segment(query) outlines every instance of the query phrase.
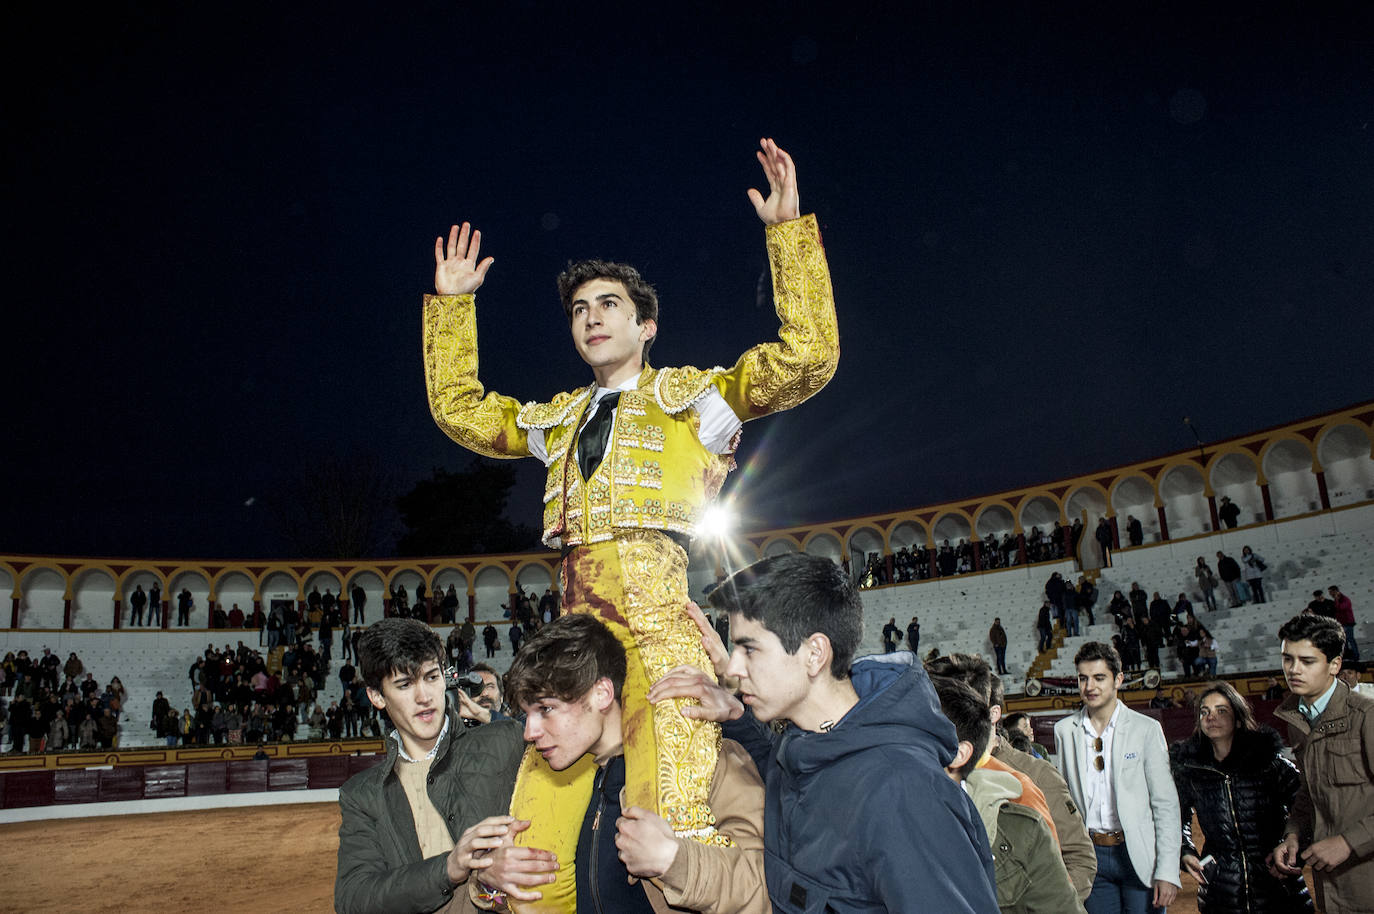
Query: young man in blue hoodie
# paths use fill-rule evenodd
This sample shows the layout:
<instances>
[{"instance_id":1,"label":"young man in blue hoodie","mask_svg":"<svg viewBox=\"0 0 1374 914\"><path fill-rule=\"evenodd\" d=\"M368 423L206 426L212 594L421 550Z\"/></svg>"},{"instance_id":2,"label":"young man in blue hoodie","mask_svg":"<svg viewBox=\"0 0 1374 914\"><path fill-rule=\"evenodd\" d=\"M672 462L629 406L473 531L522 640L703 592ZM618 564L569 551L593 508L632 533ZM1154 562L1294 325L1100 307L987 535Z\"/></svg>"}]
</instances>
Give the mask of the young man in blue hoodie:
<instances>
[{"instance_id":1,"label":"young man in blue hoodie","mask_svg":"<svg viewBox=\"0 0 1374 914\"><path fill-rule=\"evenodd\" d=\"M905 651L851 661L862 635L862 605L857 591L842 570L827 558L792 554L767 558L733 575L711 593L712 606L729 614L734 650L729 656L696 606L690 608L723 686L691 667L679 667L649 690L650 702L672 697L696 697L701 706L684 708L684 715L721 721L726 735L749 748L765 780L765 874L773 909L781 914L828 910L838 912L892 911L907 914L995 914L998 910L992 860L986 833L973 802L944 772L957 753L958 741L923 668ZM778 719L789 723L777 737L764 724Z\"/></svg>"}]
</instances>

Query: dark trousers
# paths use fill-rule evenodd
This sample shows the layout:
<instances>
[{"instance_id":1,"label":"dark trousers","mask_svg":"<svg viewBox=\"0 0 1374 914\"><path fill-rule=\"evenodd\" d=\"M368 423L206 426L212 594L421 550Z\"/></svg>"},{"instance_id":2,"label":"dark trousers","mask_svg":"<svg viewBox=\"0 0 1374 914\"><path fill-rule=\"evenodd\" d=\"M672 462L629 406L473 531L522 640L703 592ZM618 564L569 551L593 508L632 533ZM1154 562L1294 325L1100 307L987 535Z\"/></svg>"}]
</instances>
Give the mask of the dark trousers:
<instances>
[{"instance_id":1,"label":"dark trousers","mask_svg":"<svg viewBox=\"0 0 1374 914\"><path fill-rule=\"evenodd\" d=\"M1006 651L1006 646L994 646L996 657L997 674L1005 674L1009 671L1007 671L1005 659Z\"/></svg>"}]
</instances>

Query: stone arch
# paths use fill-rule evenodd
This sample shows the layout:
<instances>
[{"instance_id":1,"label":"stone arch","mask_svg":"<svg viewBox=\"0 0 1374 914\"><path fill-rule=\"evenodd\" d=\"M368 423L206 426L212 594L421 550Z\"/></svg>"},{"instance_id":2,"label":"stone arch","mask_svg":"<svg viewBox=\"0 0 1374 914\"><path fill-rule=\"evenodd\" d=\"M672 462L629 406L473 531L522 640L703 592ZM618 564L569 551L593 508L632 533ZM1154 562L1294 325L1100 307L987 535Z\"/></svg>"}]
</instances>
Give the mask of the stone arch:
<instances>
[{"instance_id":1,"label":"stone arch","mask_svg":"<svg viewBox=\"0 0 1374 914\"><path fill-rule=\"evenodd\" d=\"M71 585L72 599L72 629L109 629L113 624L113 608L116 592L116 575L107 565L88 565L73 574Z\"/></svg>"},{"instance_id":2,"label":"stone arch","mask_svg":"<svg viewBox=\"0 0 1374 914\"><path fill-rule=\"evenodd\" d=\"M842 564L844 546L839 537L833 532L829 530L817 530L808 535L803 542L803 550L809 555L827 557L837 564Z\"/></svg>"},{"instance_id":3,"label":"stone arch","mask_svg":"<svg viewBox=\"0 0 1374 914\"><path fill-rule=\"evenodd\" d=\"M764 543L760 551L762 557L799 553L803 551L801 544L793 534L782 534L771 538Z\"/></svg>"},{"instance_id":4,"label":"stone arch","mask_svg":"<svg viewBox=\"0 0 1374 914\"><path fill-rule=\"evenodd\" d=\"M1319 462L1324 470L1330 504L1334 507L1374 500L1374 440L1368 430L1353 420L1338 420L1325 427L1317 439L1316 448Z\"/></svg>"},{"instance_id":5,"label":"stone arch","mask_svg":"<svg viewBox=\"0 0 1374 914\"><path fill-rule=\"evenodd\" d=\"M1001 499L984 503L976 512L974 518L974 528L979 538L984 539L991 535L1001 536L1014 533L1017 527L1015 513L1011 505Z\"/></svg>"},{"instance_id":6,"label":"stone arch","mask_svg":"<svg viewBox=\"0 0 1374 914\"><path fill-rule=\"evenodd\" d=\"M1168 521L1170 537L1174 539L1201 534L1211 529L1210 511L1206 497L1206 481L1201 469L1190 460L1180 460L1166 467L1159 476L1157 486L1159 497L1163 503Z\"/></svg>"},{"instance_id":7,"label":"stone arch","mask_svg":"<svg viewBox=\"0 0 1374 914\"><path fill-rule=\"evenodd\" d=\"M1241 449L1234 449L1215 455L1210 462L1207 475L1215 495L1217 506L1221 506L1223 498L1228 498L1241 509L1239 524L1243 525L1255 522L1256 518L1264 519L1263 499L1259 487L1260 464L1251 452Z\"/></svg>"},{"instance_id":8,"label":"stone arch","mask_svg":"<svg viewBox=\"0 0 1374 914\"><path fill-rule=\"evenodd\" d=\"M7 563L0 562L0 593L9 599L13 599L17 594L17 582L18 578L12 566Z\"/></svg>"},{"instance_id":9,"label":"stone arch","mask_svg":"<svg viewBox=\"0 0 1374 914\"><path fill-rule=\"evenodd\" d=\"M326 590L331 592L335 598L340 598L343 589L342 585L343 577L334 568L312 568L306 575L302 585L302 593L308 597L313 588L318 588L323 599Z\"/></svg>"},{"instance_id":10,"label":"stone arch","mask_svg":"<svg viewBox=\"0 0 1374 914\"><path fill-rule=\"evenodd\" d=\"M25 569L19 580L20 597L19 616L19 628L24 629L62 629L65 611L65 602L69 584L67 575L57 566L45 563L38 563Z\"/></svg>"},{"instance_id":11,"label":"stone arch","mask_svg":"<svg viewBox=\"0 0 1374 914\"><path fill-rule=\"evenodd\" d=\"M537 599L542 596L545 590L553 586L554 577L546 563L537 559L531 559L518 564L513 577L527 593L531 594Z\"/></svg>"},{"instance_id":12,"label":"stone arch","mask_svg":"<svg viewBox=\"0 0 1374 914\"><path fill-rule=\"evenodd\" d=\"M300 598L301 580L291 569L278 567L273 569L265 574L259 583L259 597L265 614L270 614L276 609L286 605L296 607Z\"/></svg>"},{"instance_id":13,"label":"stone arch","mask_svg":"<svg viewBox=\"0 0 1374 914\"><path fill-rule=\"evenodd\" d=\"M475 611L478 618L493 619L502 617L502 605L509 605L513 584L511 574L504 566L497 564L486 564L477 571L473 579L473 590L475 598Z\"/></svg>"},{"instance_id":14,"label":"stone arch","mask_svg":"<svg viewBox=\"0 0 1374 914\"><path fill-rule=\"evenodd\" d=\"M905 546L910 550L919 554L924 552L928 547L931 541L930 529L920 518L902 518L889 530L888 539L893 549L897 550Z\"/></svg>"},{"instance_id":15,"label":"stone arch","mask_svg":"<svg viewBox=\"0 0 1374 914\"><path fill-rule=\"evenodd\" d=\"M149 601L145 607L144 621L151 624L153 607L151 593L153 585L157 584L159 588L159 602L167 604L169 597L168 579L156 568L135 566L127 570L118 578L117 587L121 602L121 625L127 624L131 618L132 606L131 598L141 584Z\"/></svg>"},{"instance_id":16,"label":"stone arch","mask_svg":"<svg viewBox=\"0 0 1374 914\"><path fill-rule=\"evenodd\" d=\"M1260 455L1260 469L1269 486L1270 499L1276 519L1321 510L1321 499L1314 465L1315 459L1314 448L1308 441L1296 436L1280 435L1267 442ZM1243 504L1242 523L1250 521Z\"/></svg>"},{"instance_id":17,"label":"stone arch","mask_svg":"<svg viewBox=\"0 0 1374 914\"><path fill-rule=\"evenodd\" d=\"M1133 517L1140 522L1145 543L1156 542L1162 537L1155 508L1157 493L1154 481L1139 471L1131 471L1120 476L1113 481L1109 495L1113 512L1117 517L1119 536L1123 547L1130 546L1127 533L1129 518ZM1071 516L1076 516L1076 511L1070 511ZM1095 517L1093 512L1089 511L1090 516Z\"/></svg>"},{"instance_id":18,"label":"stone arch","mask_svg":"<svg viewBox=\"0 0 1374 914\"><path fill-rule=\"evenodd\" d=\"M932 534L937 548L942 547L947 539L953 545L957 545L959 539L971 540L973 529L972 519L968 513L960 509L947 509L936 517L932 526Z\"/></svg>"},{"instance_id":19,"label":"stone arch","mask_svg":"<svg viewBox=\"0 0 1374 914\"><path fill-rule=\"evenodd\" d=\"M871 556L876 554L880 560L887 551L887 538L883 531L872 523L865 523L848 532L845 544L850 557L851 569L862 570Z\"/></svg>"},{"instance_id":20,"label":"stone arch","mask_svg":"<svg viewBox=\"0 0 1374 914\"><path fill-rule=\"evenodd\" d=\"M1022 504L1018 513L1018 521L1022 532L1029 536L1033 528L1038 528L1043 534L1051 530L1055 521L1059 520L1063 512L1061 503L1047 492L1027 498Z\"/></svg>"},{"instance_id":21,"label":"stone arch","mask_svg":"<svg viewBox=\"0 0 1374 914\"><path fill-rule=\"evenodd\" d=\"M257 592L256 583L248 569L234 568L221 572L215 579L214 590L218 604L229 614L236 605L247 620L252 616Z\"/></svg>"},{"instance_id":22,"label":"stone arch","mask_svg":"<svg viewBox=\"0 0 1374 914\"><path fill-rule=\"evenodd\" d=\"M1097 516L1106 515L1111 496L1099 483L1091 481L1082 481L1068 490L1063 501L1065 519L1069 525L1085 511L1093 524Z\"/></svg>"},{"instance_id":23,"label":"stone arch","mask_svg":"<svg viewBox=\"0 0 1374 914\"><path fill-rule=\"evenodd\" d=\"M374 565L355 567L346 579L350 603L350 623L355 617L355 609L352 604L352 592L355 587L361 587L365 596L365 603L363 608L365 625L367 619L381 619L385 599L388 595L386 588L384 573Z\"/></svg>"},{"instance_id":24,"label":"stone arch","mask_svg":"<svg viewBox=\"0 0 1374 914\"><path fill-rule=\"evenodd\" d=\"M164 595L168 611L171 615L171 623L175 624L178 618L180 594L184 590L190 590L192 604L188 618L190 628L210 628L210 576L200 567L184 567L176 570L169 576L168 588Z\"/></svg>"}]
</instances>

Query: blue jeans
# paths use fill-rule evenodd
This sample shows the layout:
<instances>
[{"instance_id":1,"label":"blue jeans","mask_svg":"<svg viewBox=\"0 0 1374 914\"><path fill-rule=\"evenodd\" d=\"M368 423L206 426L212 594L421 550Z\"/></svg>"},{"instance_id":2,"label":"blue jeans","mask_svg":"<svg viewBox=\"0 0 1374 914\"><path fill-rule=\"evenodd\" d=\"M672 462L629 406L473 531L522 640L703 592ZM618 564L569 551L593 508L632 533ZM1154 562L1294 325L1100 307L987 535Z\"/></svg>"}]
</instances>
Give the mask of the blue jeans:
<instances>
[{"instance_id":1,"label":"blue jeans","mask_svg":"<svg viewBox=\"0 0 1374 914\"><path fill-rule=\"evenodd\" d=\"M1064 616L1066 635L1071 637L1080 635L1080 624L1079 613L1076 608L1069 608L1064 611Z\"/></svg>"},{"instance_id":2,"label":"blue jeans","mask_svg":"<svg viewBox=\"0 0 1374 914\"><path fill-rule=\"evenodd\" d=\"M1352 661L1360 661L1360 654L1358 644L1356 640L1354 623L1347 625L1343 625L1346 637L1346 651Z\"/></svg>"},{"instance_id":3,"label":"blue jeans","mask_svg":"<svg viewBox=\"0 0 1374 914\"><path fill-rule=\"evenodd\" d=\"M1131 863L1126 844L1112 846L1094 846L1098 863L1098 868L1090 895L1083 905L1089 914L1164 914L1165 909L1152 907L1153 887L1147 887L1141 883Z\"/></svg>"}]
</instances>

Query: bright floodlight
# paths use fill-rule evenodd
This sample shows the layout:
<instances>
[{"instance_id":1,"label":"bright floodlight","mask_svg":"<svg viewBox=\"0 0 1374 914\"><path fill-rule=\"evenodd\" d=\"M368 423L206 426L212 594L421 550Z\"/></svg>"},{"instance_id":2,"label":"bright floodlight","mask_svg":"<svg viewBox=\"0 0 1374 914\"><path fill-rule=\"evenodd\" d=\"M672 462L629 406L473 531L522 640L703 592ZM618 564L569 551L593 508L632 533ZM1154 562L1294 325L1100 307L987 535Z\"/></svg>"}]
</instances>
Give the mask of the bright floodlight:
<instances>
[{"instance_id":1,"label":"bright floodlight","mask_svg":"<svg viewBox=\"0 0 1374 914\"><path fill-rule=\"evenodd\" d=\"M698 532L700 536L718 539L726 537L735 524L736 518L733 511L721 505L717 504L708 507L703 511L697 526Z\"/></svg>"}]
</instances>

